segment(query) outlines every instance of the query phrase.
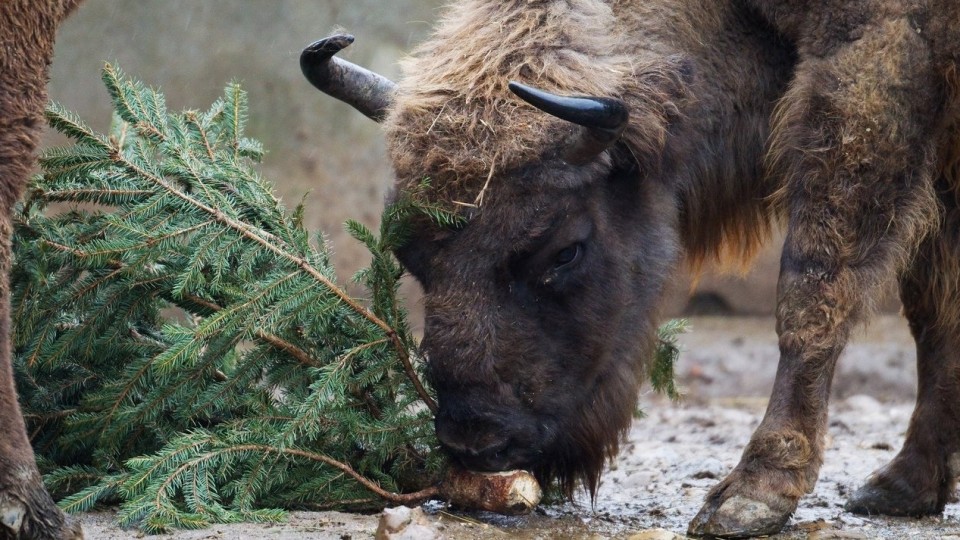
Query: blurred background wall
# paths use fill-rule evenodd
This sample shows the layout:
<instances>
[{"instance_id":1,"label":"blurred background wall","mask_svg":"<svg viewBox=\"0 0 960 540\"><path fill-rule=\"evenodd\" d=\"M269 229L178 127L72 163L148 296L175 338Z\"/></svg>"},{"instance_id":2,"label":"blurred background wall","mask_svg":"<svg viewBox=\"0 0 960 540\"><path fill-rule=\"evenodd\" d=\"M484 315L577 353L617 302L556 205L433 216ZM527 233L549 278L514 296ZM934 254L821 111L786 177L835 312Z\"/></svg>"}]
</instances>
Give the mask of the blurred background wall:
<instances>
[{"instance_id":1,"label":"blurred background wall","mask_svg":"<svg viewBox=\"0 0 960 540\"><path fill-rule=\"evenodd\" d=\"M109 100L98 76L104 61L115 62L128 73L165 92L170 109L207 108L229 80L238 79L248 91L251 107L247 134L262 141L269 152L263 164L263 175L273 183L289 208L306 196L308 226L327 232L341 277L348 277L364 263L365 251L345 234L342 224L348 217L375 226L391 177L379 126L348 107L317 92L300 74L297 57L304 46L341 28L355 34L358 41L341 55L396 80L398 74L397 59L428 35L439 14L440 0L202 0L87 0L60 31L52 73L50 97L78 113L98 130L106 130L110 119ZM688 276L679 274L668 307L670 315L685 311L750 314L769 314L773 311L779 247L775 240L760 258L752 273L743 278L718 277L709 272L701 277L692 305Z\"/></svg>"}]
</instances>

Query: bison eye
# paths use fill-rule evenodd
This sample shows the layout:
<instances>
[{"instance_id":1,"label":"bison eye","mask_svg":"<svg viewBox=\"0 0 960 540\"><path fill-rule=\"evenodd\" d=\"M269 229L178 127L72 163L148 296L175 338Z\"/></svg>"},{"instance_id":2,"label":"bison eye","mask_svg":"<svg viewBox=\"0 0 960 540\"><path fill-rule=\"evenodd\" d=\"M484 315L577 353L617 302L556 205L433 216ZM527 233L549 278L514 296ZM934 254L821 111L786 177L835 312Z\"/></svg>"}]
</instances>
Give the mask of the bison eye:
<instances>
[{"instance_id":1,"label":"bison eye","mask_svg":"<svg viewBox=\"0 0 960 540\"><path fill-rule=\"evenodd\" d=\"M557 253L554 263L554 269L560 269L571 265L579 261L583 251L583 247L581 243L575 243L563 249Z\"/></svg>"}]
</instances>

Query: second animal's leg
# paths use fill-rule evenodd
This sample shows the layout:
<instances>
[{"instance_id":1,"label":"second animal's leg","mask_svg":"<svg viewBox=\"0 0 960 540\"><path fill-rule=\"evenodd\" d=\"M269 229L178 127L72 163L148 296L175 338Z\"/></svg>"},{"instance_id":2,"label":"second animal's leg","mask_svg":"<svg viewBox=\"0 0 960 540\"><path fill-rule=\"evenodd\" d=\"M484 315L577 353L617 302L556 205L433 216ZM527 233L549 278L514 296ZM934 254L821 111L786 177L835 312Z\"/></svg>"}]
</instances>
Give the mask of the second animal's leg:
<instances>
[{"instance_id":1,"label":"second animal's leg","mask_svg":"<svg viewBox=\"0 0 960 540\"><path fill-rule=\"evenodd\" d=\"M11 256L10 244L12 229L9 208L0 205L0 268L0 540L39 539L61 540L84 538L78 523L63 515L45 489L34 459L33 451L28 440L17 402L12 370L10 351L10 314L9 275ZM0 150L0 180L5 172L2 162L4 156ZM0 121L0 131L4 127ZM4 139L0 133L0 143Z\"/></svg>"},{"instance_id":2,"label":"second animal's leg","mask_svg":"<svg viewBox=\"0 0 960 540\"><path fill-rule=\"evenodd\" d=\"M822 55L802 56L793 82L778 110L770 151L776 173L786 179L783 195L789 219L778 287L777 329L781 356L768 408L734 471L708 494L705 504L690 526L690 534L726 537L746 537L779 532L795 509L801 496L813 489L821 465L827 420L827 406L836 359L846 343L851 327L866 317L883 284L904 267L922 238L938 221L932 176L934 151L929 134L939 99L923 41L904 19L879 24L875 31Z\"/></svg>"},{"instance_id":3,"label":"second animal's leg","mask_svg":"<svg viewBox=\"0 0 960 540\"><path fill-rule=\"evenodd\" d=\"M917 401L903 447L899 453L889 464L872 474L863 486L851 496L846 508L854 513L917 516L939 514L953 494L960 469L960 341L960 209L949 185L944 185L945 205L950 209L940 234L924 243L910 270L901 281L901 298L917 347L918 392Z\"/></svg>"},{"instance_id":4,"label":"second animal's leg","mask_svg":"<svg viewBox=\"0 0 960 540\"><path fill-rule=\"evenodd\" d=\"M43 539L71 539L84 538L79 524L63 514L46 491L39 473L17 401L12 368L10 329L10 271L12 262L13 206L26 185L34 163L34 154L43 124L43 110L46 100L46 84L56 28L61 20L76 7L79 0L0 0L0 540Z\"/></svg>"}]
</instances>

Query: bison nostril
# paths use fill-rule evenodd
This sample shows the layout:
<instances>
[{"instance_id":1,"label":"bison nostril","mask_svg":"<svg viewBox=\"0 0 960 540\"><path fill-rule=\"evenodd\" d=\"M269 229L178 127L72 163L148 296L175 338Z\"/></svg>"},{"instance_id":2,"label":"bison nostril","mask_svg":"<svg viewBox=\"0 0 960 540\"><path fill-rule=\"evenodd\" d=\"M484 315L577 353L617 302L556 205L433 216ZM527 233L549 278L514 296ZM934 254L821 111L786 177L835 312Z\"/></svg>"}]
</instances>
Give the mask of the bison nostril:
<instances>
[{"instance_id":1,"label":"bison nostril","mask_svg":"<svg viewBox=\"0 0 960 540\"><path fill-rule=\"evenodd\" d=\"M495 454L505 449L509 443L509 437L497 435L485 435L472 431L465 430L460 432L448 429L446 430L437 430L438 440L447 448L455 453L474 457L478 456Z\"/></svg>"},{"instance_id":2,"label":"bison nostril","mask_svg":"<svg viewBox=\"0 0 960 540\"><path fill-rule=\"evenodd\" d=\"M502 470L510 464L512 452L511 445L513 441L506 427L496 422L484 422L476 419L466 422L455 422L442 414L437 417L436 428L437 438L446 449L467 468L478 470Z\"/></svg>"},{"instance_id":3,"label":"bison nostril","mask_svg":"<svg viewBox=\"0 0 960 540\"><path fill-rule=\"evenodd\" d=\"M497 440L488 442L481 446L461 445L446 445L456 459L466 468L478 471L500 471L515 468L513 447L509 438L498 438Z\"/></svg>"},{"instance_id":4,"label":"bison nostril","mask_svg":"<svg viewBox=\"0 0 960 540\"><path fill-rule=\"evenodd\" d=\"M497 439L484 441L487 445L480 447L475 447L466 451L473 456L487 456L491 457L499 455L504 450L508 447L510 440L507 436L497 436Z\"/></svg>"}]
</instances>

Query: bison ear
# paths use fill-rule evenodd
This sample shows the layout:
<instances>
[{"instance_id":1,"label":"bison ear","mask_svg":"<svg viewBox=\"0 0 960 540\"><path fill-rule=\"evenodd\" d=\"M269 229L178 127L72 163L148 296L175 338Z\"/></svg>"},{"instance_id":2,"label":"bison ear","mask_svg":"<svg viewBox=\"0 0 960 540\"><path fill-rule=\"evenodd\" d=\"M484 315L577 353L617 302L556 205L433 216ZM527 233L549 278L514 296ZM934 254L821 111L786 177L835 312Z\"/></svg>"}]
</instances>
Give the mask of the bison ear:
<instances>
[{"instance_id":1,"label":"bison ear","mask_svg":"<svg viewBox=\"0 0 960 540\"><path fill-rule=\"evenodd\" d=\"M564 161L573 165L582 165L590 162L619 139L629 121L629 112L625 103L617 98L580 96L576 97L558 96L511 80L509 87L512 92L531 105L549 114L573 123L579 127L568 140L562 155Z\"/></svg>"},{"instance_id":2,"label":"bison ear","mask_svg":"<svg viewBox=\"0 0 960 540\"><path fill-rule=\"evenodd\" d=\"M336 53L350 45L354 40L353 35L335 35L312 43L303 50L300 57L300 66L304 75L310 83L323 92L352 106L366 116L378 122L383 120L393 100L396 85L387 78L344 60L334 57Z\"/></svg>"}]
</instances>

